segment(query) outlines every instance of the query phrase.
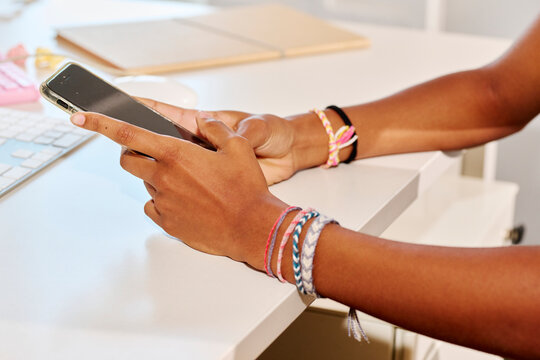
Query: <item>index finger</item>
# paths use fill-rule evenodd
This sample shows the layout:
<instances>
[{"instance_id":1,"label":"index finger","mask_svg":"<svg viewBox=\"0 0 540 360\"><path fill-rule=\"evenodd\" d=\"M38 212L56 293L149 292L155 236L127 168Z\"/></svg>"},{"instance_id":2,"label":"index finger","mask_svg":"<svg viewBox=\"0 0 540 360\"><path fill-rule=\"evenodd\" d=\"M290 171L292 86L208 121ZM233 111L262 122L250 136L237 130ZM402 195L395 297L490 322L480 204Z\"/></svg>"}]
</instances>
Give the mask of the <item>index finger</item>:
<instances>
[{"instance_id":1,"label":"index finger","mask_svg":"<svg viewBox=\"0 0 540 360\"><path fill-rule=\"evenodd\" d=\"M151 99L136 97L135 99L140 102L158 112L175 123L184 127L195 134L198 130L196 125L195 118L198 112L198 110L184 108L156 101Z\"/></svg>"},{"instance_id":2,"label":"index finger","mask_svg":"<svg viewBox=\"0 0 540 360\"><path fill-rule=\"evenodd\" d=\"M71 120L73 124L82 128L99 133L109 138L115 142L132 150L137 151L158 160L162 159L170 147L172 138L155 133L120 120L114 119L98 113L87 113L79 112L71 116Z\"/></svg>"}]
</instances>

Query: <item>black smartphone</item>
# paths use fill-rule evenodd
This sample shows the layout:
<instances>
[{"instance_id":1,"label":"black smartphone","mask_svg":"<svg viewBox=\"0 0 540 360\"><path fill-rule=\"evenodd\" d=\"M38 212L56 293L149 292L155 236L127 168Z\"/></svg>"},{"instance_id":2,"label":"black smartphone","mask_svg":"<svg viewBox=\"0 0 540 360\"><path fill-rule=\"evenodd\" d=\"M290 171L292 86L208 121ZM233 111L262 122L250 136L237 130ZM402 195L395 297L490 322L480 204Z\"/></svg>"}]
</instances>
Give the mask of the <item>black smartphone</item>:
<instances>
[{"instance_id":1,"label":"black smartphone","mask_svg":"<svg viewBox=\"0 0 540 360\"><path fill-rule=\"evenodd\" d=\"M126 93L110 84L76 63L67 63L44 82L40 85L41 94L49 101L70 114L79 111L87 111L99 113L115 118L162 135L167 135L190 141L207 149L215 151L214 146L204 139L194 134L188 130L174 123L157 112L138 101Z\"/></svg>"}]
</instances>

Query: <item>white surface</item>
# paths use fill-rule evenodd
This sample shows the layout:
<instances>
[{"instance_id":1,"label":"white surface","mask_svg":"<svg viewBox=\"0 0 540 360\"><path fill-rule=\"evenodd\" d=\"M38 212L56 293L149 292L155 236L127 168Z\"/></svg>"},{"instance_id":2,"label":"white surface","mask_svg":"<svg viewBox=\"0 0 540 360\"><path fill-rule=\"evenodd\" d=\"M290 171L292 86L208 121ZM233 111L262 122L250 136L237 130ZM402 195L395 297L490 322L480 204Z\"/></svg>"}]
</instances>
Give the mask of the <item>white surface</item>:
<instances>
[{"instance_id":1,"label":"white surface","mask_svg":"<svg viewBox=\"0 0 540 360\"><path fill-rule=\"evenodd\" d=\"M59 161L31 181L4 197L0 203L2 230L0 245L0 356L12 359L75 358L117 359L122 358L253 358L277 337L308 305L291 285L284 285L233 261L199 253L168 237L143 214L142 207L148 196L139 180L123 172L118 165L119 147L102 138L97 138L75 153ZM373 39L372 49L174 74L169 75L199 93L201 109L231 108L285 115L306 110L316 105L357 103L388 94L405 86L447 72L479 65L491 59L508 46L506 42L460 36L437 36L415 31L348 24L350 28ZM274 187L272 191L290 203L315 206L352 228L380 234L416 196L421 175L451 162L439 152L399 159L408 166L390 167L382 163L358 163L328 171L314 169L300 173L287 182ZM81 5L75 1L48 0L28 8L16 22L0 23L0 48L7 47L9 40L18 37L30 47L34 44L54 45L50 26L69 22L109 21L115 18L126 19L124 2L107 2L107 12L102 11L103 2ZM145 13L143 3L129 2L132 17L175 15L191 11L189 5L174 3L153 3ZM59 115L61 110L40 103L17 107Z\"/></svg>"}]
</instances>

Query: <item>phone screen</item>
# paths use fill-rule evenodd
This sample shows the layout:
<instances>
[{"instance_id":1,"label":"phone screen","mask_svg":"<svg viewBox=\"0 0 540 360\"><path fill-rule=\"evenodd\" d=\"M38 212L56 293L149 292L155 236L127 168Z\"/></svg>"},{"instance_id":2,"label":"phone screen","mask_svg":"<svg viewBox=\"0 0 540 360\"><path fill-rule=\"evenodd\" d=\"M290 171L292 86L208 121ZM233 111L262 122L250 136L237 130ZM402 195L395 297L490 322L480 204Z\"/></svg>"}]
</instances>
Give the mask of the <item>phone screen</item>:
<instances>
[{"instance_id":1,"label":"phone screen","mask_svg":"<svg viewBox=\"0 0 540 360\"><path fill-rule=\"evenodd\" d=\"M160 134L167 135L190 141L205 148L216 151L214 147L205 140L197 136L186 129L173 123L144 105L138 102L125 93L114 87L80 66L73 64L69 64L53 78L47 81L47 87L52 91L81 110L100 113Z\"/></svg>"}]
</instances>

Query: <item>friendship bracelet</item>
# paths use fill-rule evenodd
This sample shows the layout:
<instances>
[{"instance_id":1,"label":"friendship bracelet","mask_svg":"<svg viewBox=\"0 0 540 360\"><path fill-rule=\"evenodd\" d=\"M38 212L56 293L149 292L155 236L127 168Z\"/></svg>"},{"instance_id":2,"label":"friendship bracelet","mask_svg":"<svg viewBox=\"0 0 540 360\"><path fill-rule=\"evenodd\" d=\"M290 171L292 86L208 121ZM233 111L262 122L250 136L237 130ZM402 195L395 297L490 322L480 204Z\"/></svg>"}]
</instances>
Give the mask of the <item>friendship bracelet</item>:
<instances>
[{"instance_id":1,"label":"friendship bracelet","mask_svg":"<svg viewBox=\"0 0 540 360\"><path fill-rule=\"evenodd\" d=\"M308 209L302 210L298 213L290 224L283 236L280 245L278 254L277 267L277 276L280 281L284 283L286 282L282 275L281 267L284 249L294 229L300 220L302 218L308 213L315 209L310 208L306 208Z\"/></svg>"},{"instance_id":2,"label":"friendship bracelet","mask_svg":"<svg viewBox=\"0 0 540 360\"><path fill-rule=\"evenodd\" d=\"M324 112L316 108L311 110L318 116L322 123L324 127L329 138L329 154L327 162L322 167L328 168L339 165L339 149L332 126Z\"/></svg>"},{"instance_id":3,"label":"friendship bracelet","mask_svg":"<svg viewBox=\"0 0 540 360\"><path fill-rule=\"evenodd\" d=\"M269 276L274 276L269 274L271 274L271 269L269 272L268 257L269 249L271 241L272 241L273 235L277 227L279 227L283 221L283 220L287 214L295 208L296 207L290 206L289 207L282 211L282 212L274 224L270 231L266 245L265 253L264 258L264 264L266 272Z\"/></svg>"},{"instance_id":4,"label":"friendship bracelet","mask_svg":"<svg viewBox=\"0 0 540 360\"><path fill-rule=\"evenodd\" d=\"M309 228L303 243L301 257L301 277L303 286L304 294L320 297L317 293L313 281L313 263L316 247L321 233L325 226L330 223L334 223L338 224L338 222L324 215L321 215L315 219Z\"/></svg>"},{"instance_id":5,"label":"friendship bracelet","mask_svg":"<svg viewBox=\"0 0 540 360\"><path fill-rule=\"evenodd\" d=\"M354 339L360 342L364 339L368 343L370 342L368 338L361 325L357 315L356 310L351 307L349 311L347 319L348 335L350 337L352 332Z\"/></svg>"},{"instance_id":6,"label":"friendship bracelet","mask_svg":"<svg viewBox=\"0 0 540 360\"><path fill-rule=\"evenodd\" d=\"M300 261L298 244L300 235L303 227L306 222L313 217L318 217L319 213L315 210L305 214L302 218L298 223L295 228L292 236L293 240L292 251L293 269L295 280L296 285L299 291L303 293L304 291L302 281L301 268Z\"/></svg>"},{"instance_id":7,"label":"friendship bracelet","mask_svg":"<svg viewBox=\"0 0 540 360\"><path fill-rule=\"evenodd\" d=\"M265 263L265 268L268 275L272 277L276 277L275 276L272 271L271 266L271 261L277 235L280 228L287 214L293 211L300 210L302 208L294 206L289 206L280 216L273 232L270 244L268 249L268 243L266 251L267 255L264 256L268 259Z\"/></svg>"},{"instance_id":8,"label":"friendship bracelet","mask_svg":"<svg viewBox=\"0 0 540 360\"><path fill-rule=\"evenodd\" d=\"M351 152L347 159L342 162L349 163L355 160L357 153L358 141L358 137L354 129L354 133L350 140L355 139L349 143L345 146L354 145ZM346 125L350 128L354 128L350 119L344 111L339 107L335 105L331 105L326 108L334 111L338 114L344 123Z\"/></svg>"}]
</instances>

